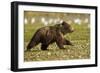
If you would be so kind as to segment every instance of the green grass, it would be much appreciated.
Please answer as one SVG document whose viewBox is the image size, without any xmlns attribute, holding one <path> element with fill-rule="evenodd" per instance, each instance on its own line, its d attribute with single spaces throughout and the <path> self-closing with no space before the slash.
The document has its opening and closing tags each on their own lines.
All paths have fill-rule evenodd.
<svg viewBox="0 0 100 73">
<path fill-rule="evenodd" d="M 65 45 L 64 47 L 67 49 L 62 49 L 64 50 L 58 48 L 58 46 L 54 43 L 50 45 L 49 46 L 47 51 L 43 51 L 40 49 L 40 45 L 42 44 L 40 44 L 33 48 L 32 49 L 31 51 L 25 51 L 24 54 L 24 61 L 28 61 L 26 62 L 33 61 L 45 61 L 50 60 L 48 61 L 53 60 L 69 60 L 74 59 L 72 60 L 77 59 L 86 59 L 90 58 L 90 28 L 87 27 L 87 25 L 77 25 L 73 24 L 72 26 L 74 27 L 75 31 L 72 33 L 70 33 L 64 36 L 64 37 L 72 42 L 74 46 Z M 24 37 L 24 41 L 25 47 L 24 45 L 25 49 L 27 45 L 32 37 L 38 28 L 39 29 L 40 27 L 44 27 L 42 26 L 44 25 L 40 24 L 28 25 L 30 24 L 26 25 L 25 26 Z"/>
</svg>

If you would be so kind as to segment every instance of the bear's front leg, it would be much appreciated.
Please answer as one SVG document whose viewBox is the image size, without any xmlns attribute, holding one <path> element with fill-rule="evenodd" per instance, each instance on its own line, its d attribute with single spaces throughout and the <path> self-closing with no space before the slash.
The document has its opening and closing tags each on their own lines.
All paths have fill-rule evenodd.
<svg viewBox="0 0 100 73">
<path fill-rule="evenodd" d="M 70 41 L 65 39 L 65 45 L 69 45 L 73 46 L 73 45 Z"/>
<path fill-rule="evenodd" d="M 59 48 L 61 49 L 65 49 L 63 46 L 63 44 L 56 42 Z"/>
<path fill-rule="evenodd" d="M 57 37 L 56 38 L 56 43 L 60 49 L 65 49 L 64 46 L 64 41 L 65 41 L 61 33 L 58 33 Z"/>
<path fill-rule="evenodd" d="M 57 46 L 61 49 L 66 49 L 62 46 L 65 45 L 63 43 L 63 39 L 61 40 L 57 40 L 56 42 Z"/>
</svg>

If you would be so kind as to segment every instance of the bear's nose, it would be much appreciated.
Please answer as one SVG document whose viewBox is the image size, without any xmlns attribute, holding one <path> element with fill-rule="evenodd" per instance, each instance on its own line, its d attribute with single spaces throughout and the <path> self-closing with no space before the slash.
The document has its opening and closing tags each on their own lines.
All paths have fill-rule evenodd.
<svg viewBox="0 0 100 73">
<path fill-rule="evenodd" d="M 74 30 L 74 28 L 71 28 L 71 32 L 75 31 Z"/>
</svg>

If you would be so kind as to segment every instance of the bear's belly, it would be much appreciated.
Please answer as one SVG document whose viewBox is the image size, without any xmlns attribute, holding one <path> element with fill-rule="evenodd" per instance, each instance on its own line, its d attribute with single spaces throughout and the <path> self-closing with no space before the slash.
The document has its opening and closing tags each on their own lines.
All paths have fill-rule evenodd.
<svg viewBox="0 0 100 73">
<path fill-rule="evenodd" d="M 55 42 L 55 38 L 42 38 L 41 41 L 41 43 L 46 44 L 50 44 L 54 42 Z"/>
</svg>

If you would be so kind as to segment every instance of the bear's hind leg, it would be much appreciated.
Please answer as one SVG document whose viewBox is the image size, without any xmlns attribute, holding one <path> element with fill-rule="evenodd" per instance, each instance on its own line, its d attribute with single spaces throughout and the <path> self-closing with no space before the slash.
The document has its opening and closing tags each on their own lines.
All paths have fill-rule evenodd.
<svg viewBox="0 0 100 73">
<path fill-rule="evenodd" d="M 33 43 L 29 43 L 27 47 L 27 50 L 31 50 L 32 48 L 33 47 L 37 45 L 38 44 L 40 43 L 38 42 L 31 42 Z"/>
<path fill-rule="evenodd" d="M 48 45 L 46 44 L 41 44 L 41 49 L 43 50 L 47 50 Z"/>
</svg>

